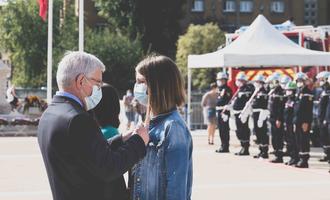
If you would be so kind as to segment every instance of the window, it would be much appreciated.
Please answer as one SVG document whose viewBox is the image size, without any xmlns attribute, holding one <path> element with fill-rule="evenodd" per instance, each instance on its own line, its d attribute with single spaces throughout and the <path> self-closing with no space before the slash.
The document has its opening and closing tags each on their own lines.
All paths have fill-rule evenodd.
<svg viewBox="0 0 330 200">
<path fill-rule="evenodd" d="M 236 8 L 236 2 L 233 0 L 225 0 L 224 3 L 224 4 L 223 8 L 224 12 L 235 12 Z"/>
<path fill-rule="evenodd" d="M 253 10 L 253 1 L 249 1 L 245 0 L 246 1 L 240 1 L 240 12 L 246 13 L 254 11 Z"/>
<path fill-rule="evenodd" d="M 192 11 L 195 12 L 203 12 L 204 10 L 204 1 L 202 0 L 193 0 Z"/>
<path fill-rule="evenodd" d="M 271 4 L 271 12 L 278 13 L 283 13 L 284 11 L 284 2 L 282 1 L 272 1 Z"/>
<path fill-rule="evenodd" d="M 311 13 L 312 18 L 313 17 L 315 16 L 315 12 L 313 10 Z"/>
<path fill-rule="evenodd" d="M 313 4 L 312 2 L 311 7 L 311 8 L 315 8 L 316 7 L 314 2 Z"/>
</svg>

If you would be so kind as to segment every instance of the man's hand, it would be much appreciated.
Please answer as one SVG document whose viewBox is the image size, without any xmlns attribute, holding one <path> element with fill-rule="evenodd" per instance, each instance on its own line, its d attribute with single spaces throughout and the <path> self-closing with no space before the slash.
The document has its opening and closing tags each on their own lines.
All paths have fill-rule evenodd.
<svg viewBox="0 0 330 200">
<path fill-rule="evenodd" d="M 138 127 L 135 131 L 136 134 L 140 136 L 143 140 L 145 144 L 146 145 L 147 145 L 149 141 L 149 137 L 148 128 L 143 126 L 139 126 L 141 127 Z"/>
<path fill-rule="evenodd" d="M 302 126 L 303 131 L 306 132 L 307 132 L 309 127 L 308 123 L 303 123 Z"/>
<path fill-rule="evenodd" d="M 276 121 L 276 127 L 279 128 L 281 127 L 281 121 L 277 120 Z"/>
</svg>

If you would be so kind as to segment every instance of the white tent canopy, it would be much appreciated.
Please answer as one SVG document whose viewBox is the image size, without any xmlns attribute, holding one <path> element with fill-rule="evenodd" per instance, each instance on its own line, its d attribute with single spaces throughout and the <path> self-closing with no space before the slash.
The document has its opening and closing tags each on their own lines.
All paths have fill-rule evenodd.
<svg viewBox="0 0 330 200">
<path fill-rule="evenodd" d="M 233 42 L 224 48 L 214 52 L 201 55 L 188 55 L 188 68 L 205 68 L 228 67 L 250 67 L 269 66 L 273 67 L 304 66 L 330 66 L 330 53 L 323 52 L 306 49 L 293 42 L 273 27 L 263 15 L 259 15 L 244 33 L 243 33 Z"/>
</svg>

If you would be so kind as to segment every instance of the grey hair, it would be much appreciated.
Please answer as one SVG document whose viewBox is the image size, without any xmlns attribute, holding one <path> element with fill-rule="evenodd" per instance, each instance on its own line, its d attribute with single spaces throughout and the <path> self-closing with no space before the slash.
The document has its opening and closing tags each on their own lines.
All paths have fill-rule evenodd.
<svg viewBox="0 0 330 200">
<path fill-rule="evenodd" d="M 67 52 L 59 63 L 58 66 L 57 73 L 56 77 L 58 86 L 61 87 L 69 87 L 79 74 L 84 74 L 87 76 L 92 73 L 96 71 L 94 70 L 101 69 L 102 72 L 106 71 L 105 70 L 105 65 L 95 56 L 91 54 L 84 52 L 74 51 L 70 51 L 72 52 Z"/>
</svg>

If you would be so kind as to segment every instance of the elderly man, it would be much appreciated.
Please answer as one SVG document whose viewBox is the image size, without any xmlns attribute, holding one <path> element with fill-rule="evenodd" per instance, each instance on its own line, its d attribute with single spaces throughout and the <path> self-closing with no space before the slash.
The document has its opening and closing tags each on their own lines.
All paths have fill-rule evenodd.
<svg viewBox="0 0 330 200">
<path fill-rule="evenodd" d="M 98 199 L 96 200 L 124 199 L 123 195 L 118 193 L 120 187 L 113 181 L 122 175 L 136 163 L 145 156 L 146 148 L 149 138 L 146 128 L 142 127 L 132 133 L 114 138 L 110 141 L 105 140 L 97 124 L 87 111 L 92 109 L 98 104 L 102 97 L 102 93 L 100 88 L 102 84 L 102 73 L 105 69 L 104 64 L 97 58 L 90 54 L 82 52 L 71 52 L 64 56 L 59 64 L 57 74 L 57 81 L 59 90 L 54 97 L 52 102 L 42 116 L 40 122 L 38 129 L 38 140 L 47 172 L 54 200 L 85 200 Z"/>
</svg>

